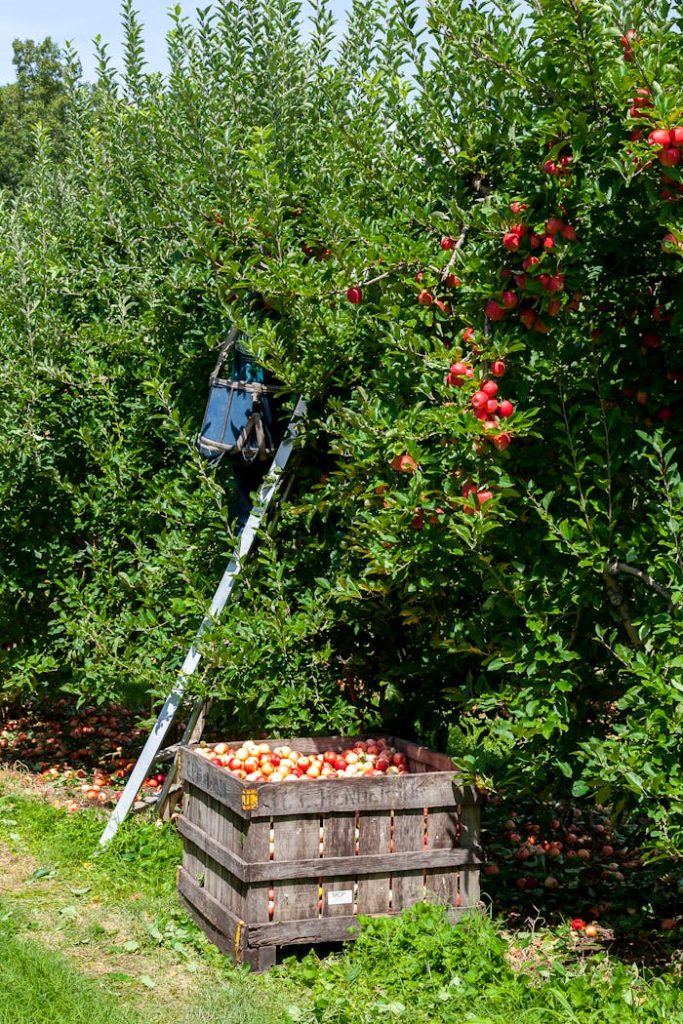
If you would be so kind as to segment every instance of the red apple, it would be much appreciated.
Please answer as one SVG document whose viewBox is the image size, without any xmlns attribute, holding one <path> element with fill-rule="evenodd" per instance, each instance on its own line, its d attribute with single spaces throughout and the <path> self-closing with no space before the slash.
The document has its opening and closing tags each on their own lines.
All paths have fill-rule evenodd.
<svg viewBox="0 0 683 1024">
<path fill-rule="evenodd" d="M 660 150 L 657 155 L 659 161 L 663 166 L 670 167 L 676 166 L 680 162 L 681 156 L 681 152 L 679 148 L 673 146 L 669 146 Z"/>
<path fill-rule="evenodd" d="M 648 143 L 651 145 L 657 145 L 665 147 L 669 146 L 671 142 L 671 132 L 667 129 L 656 129 L 648 134 Z"/>
<path fill-rule="evenodd" d="M 355 286 L 347 289 L 346 295 L 347 299 L 350 303 L 355 305 L 361 303 L 363 299 L 363 293 L 360 287 Z"/>
</svg>

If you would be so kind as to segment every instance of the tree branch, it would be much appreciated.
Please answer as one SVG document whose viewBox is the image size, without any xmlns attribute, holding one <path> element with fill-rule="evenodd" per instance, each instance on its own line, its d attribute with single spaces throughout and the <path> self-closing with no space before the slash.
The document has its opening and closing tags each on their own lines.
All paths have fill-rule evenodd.
<svg viewBox="0 0 683 1024">
<path fill-rule="evenodd" d="M 616 560 L 606 563 L 606 571 L 614 576 L 618 573 L 626 573 L 639 579 L 649 587 L 657 592 L 668 600 L 670 610 L 673 606 L 673 604 L 671 592 L 659 584 L 650 576 L 646 573 L 626 563 Z"/>
</svg>

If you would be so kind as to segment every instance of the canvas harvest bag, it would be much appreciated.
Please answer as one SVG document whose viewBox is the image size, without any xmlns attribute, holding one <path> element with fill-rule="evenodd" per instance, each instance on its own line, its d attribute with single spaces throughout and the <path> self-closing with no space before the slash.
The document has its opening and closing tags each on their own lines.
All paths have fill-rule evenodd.
<svg viewBox="0 0 683 1024">
<path fill-rule="evenodd" d="M 238 342 L 239 331 L 232 327 L 219 354 L 216 365 L 209 379 L 209 396 L 197 445 L 199 452 L 211 462 L 216 463 L 226 455 L 237 458 L 245 463 L 272 458 L 277 448 L 279 403 L 277 397 L 280 389 L 272 375 L 262 367 Z M 229 372 L 224 375 L 223 370 L 230 356 Z"/>
</svg>

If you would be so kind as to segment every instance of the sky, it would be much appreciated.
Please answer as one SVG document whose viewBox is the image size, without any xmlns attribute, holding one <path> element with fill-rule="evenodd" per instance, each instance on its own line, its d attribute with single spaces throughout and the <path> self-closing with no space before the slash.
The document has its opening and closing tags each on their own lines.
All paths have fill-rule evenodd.
<svg viewBox="0 0 683 1024">
<path fill-rule="evenodd" d="M 120 6 L 118 0 L 15 0 L 12 4 L 5 2 L 0 8 L 0 84 L 14 80 L 14 69 L 12 65 L 12 42 L 14 38 L 31 38 L 38 42 L 50 35 L 60 46 L 69 39 L 79 53 L 86 78 L 93 77 L 92 39 L 99 34 L 110 46 L 110 53 L 118 67 L 121 48 Z M 137 0 L 136 6 L 145 29 L 146 54 L 150 70 L 165 70 L 165 34 L 170 25 L 167 12 L 172 5 L 170 0 Z M 333 0 L 332 9 L 338 17 L 348 8 L 350 0 Z M 182 2 L 183 10 L 189 14 L 198 6 L 207 6 L 211 0 Z"/>
</svg>

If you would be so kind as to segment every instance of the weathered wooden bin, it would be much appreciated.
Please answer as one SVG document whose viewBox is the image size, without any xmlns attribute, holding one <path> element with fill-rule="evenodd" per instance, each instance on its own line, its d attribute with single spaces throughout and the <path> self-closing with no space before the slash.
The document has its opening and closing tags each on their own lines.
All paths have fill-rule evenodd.
<svg viewBox="0 0 683 1024">
<path fill-rule="evenodd" d="M 181 752 L 181 774 L 185 792 L 184 809 L 177 825 L 184 839 L 183 865 L 178 870 L 178 891 L 186 908 L 210 939 L 237 962 L 248 962 L 257 972 L 274 965 L 278 945 L 349 940 L 358 930 L 358 915 L 392 915 L 421 900 L 441 901 L 460 913 L 477 907 L 479 899 L 479 795 L 474 788 L 460 785 L 450 757 L 393 737 L 389 742 L 407 755 L 411 774 L 317 781 L 309 783 L 244 783 L 187 746 Z M 361 736 L 270 741 L 286 744 L 306 754 L 352 746 Z"/>
</svg>

